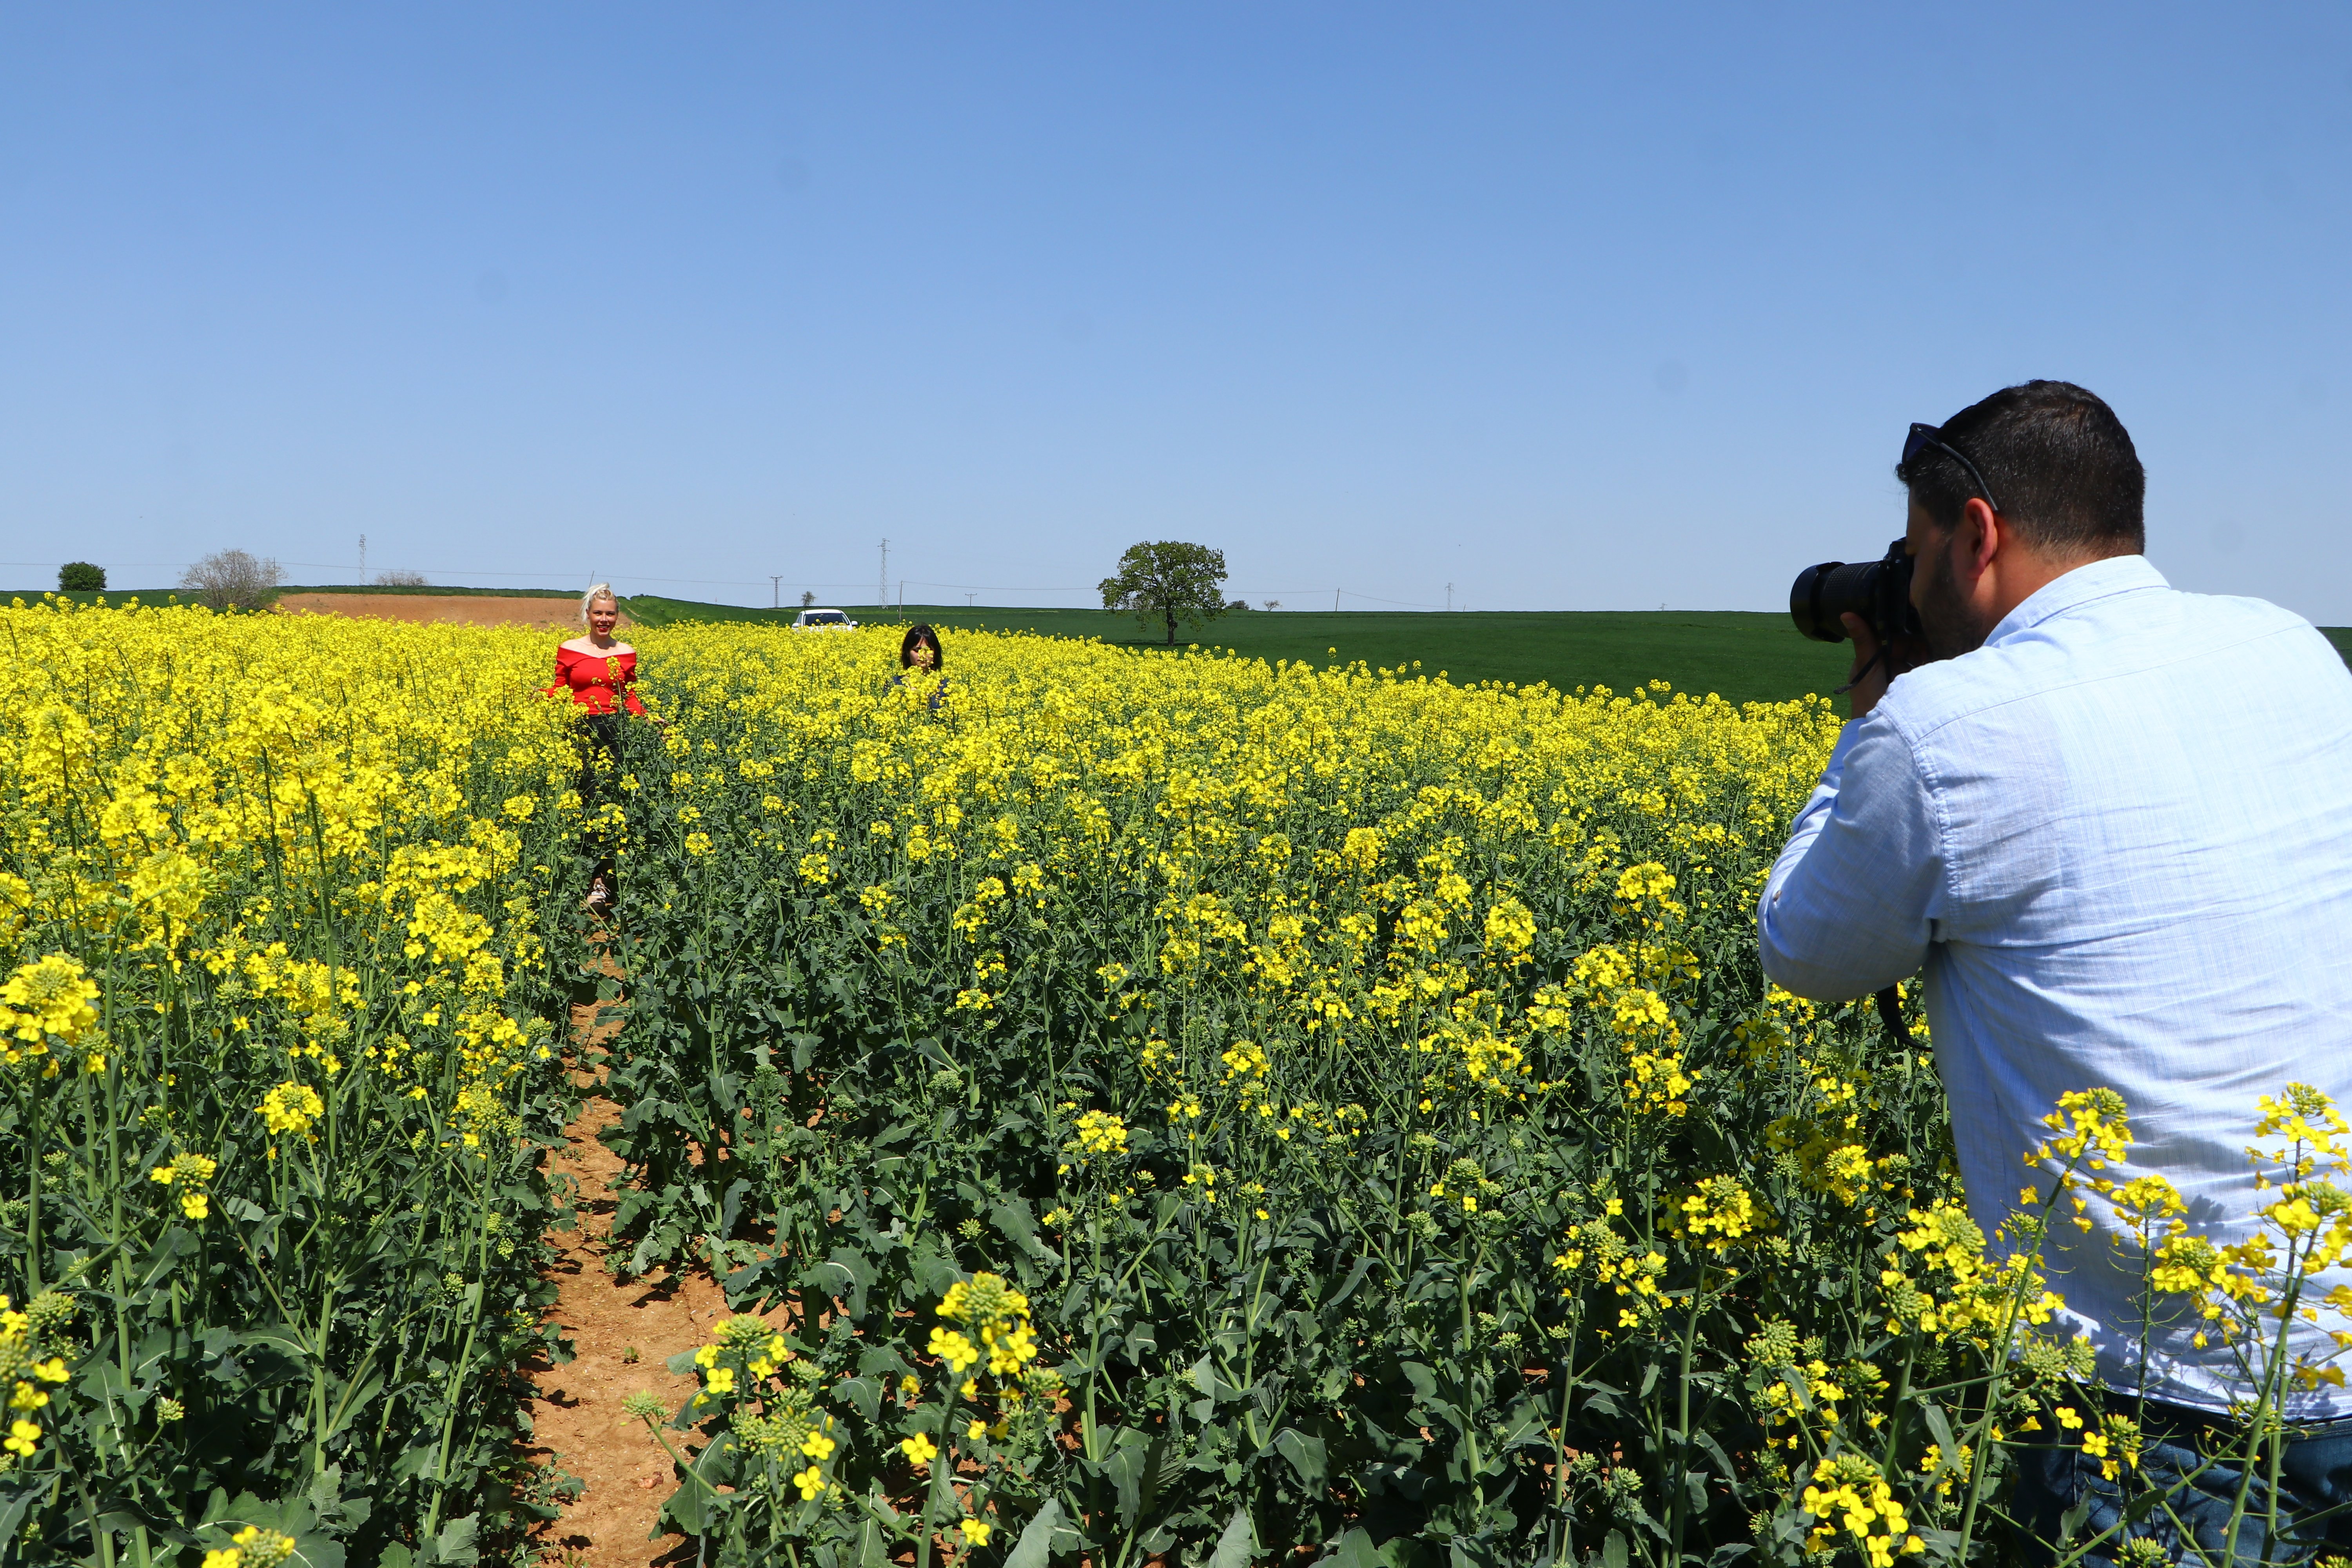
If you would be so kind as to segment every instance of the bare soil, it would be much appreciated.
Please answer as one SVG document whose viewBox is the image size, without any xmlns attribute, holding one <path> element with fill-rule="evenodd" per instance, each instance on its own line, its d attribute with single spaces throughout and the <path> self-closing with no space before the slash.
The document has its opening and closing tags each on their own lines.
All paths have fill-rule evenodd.
<svg viewBox="0 0 2352 1568">
<path fill-rule="evenodd" d="M 548 1233 L 560 1256 L 551 1269 L 562 1290 L 555 1315 L 573 1343 L 573 1361 L 532 1373 L 541 1393 L 528 1406 L 534 1425 L 533 1459 L 559 1467 L 585 1483 L 587 1490 L 538 1537 L 542 1562 L 572 1568 L 641 1568 L 664 1560 L 686 1543 L 678 1534 L 656 1534 L 659 1510 L 675 1487 L 674 1464 L 640 1421 L 623 1413 L 622 1403 L 632 1392 L 651 1390 L 674 1412 L 696 1388 L 695 1379 L 666 1372 L 667 1358 L 706 1342 L 727 1309 L 718 1283 L 701 1269 L 624 1282 L 605 1268 L 612 1217 L 623 1180 L 622 1162 L 595 1134 L 619 1118 L 619 1107 L 600 1094 L 601 1070 L 576 1069 L 573 1081 L 591 1093 L 555 1168 L 575 1183 L 576 1229 Z M 583 1005 L 574 1010 L 574 1031 L 583 1058 L 618 1028 L 617 1020 Z M 684 1453 L 688 1434 L 672 1432 L 668 1438 Z"/>
<path fill-rule="evenodd" d="M 420 595 L 316 594 L 293 593 L 280 595 L 277 602 L 280 610 L 416 622 L 511 626 L 578 633 L 580 629 L 576 606 L 569 601 L 551 598 Z M 625 616 L 619 625 L 630 625 Z"/>
</svg>

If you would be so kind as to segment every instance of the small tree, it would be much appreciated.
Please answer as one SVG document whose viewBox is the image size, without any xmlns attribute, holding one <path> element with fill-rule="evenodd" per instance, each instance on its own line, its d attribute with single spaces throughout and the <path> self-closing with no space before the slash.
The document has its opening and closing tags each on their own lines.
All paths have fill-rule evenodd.
<svg viewBox="0 0 2352 1568">
<path fill-rule="evenodd" d="M 803 609 L 814 607 L 815 601 L 815 595 L 813 590 L 804 590 L 801 596 L 800 603 Z"/>
<path fill-rule="evenodd" d="M 1120 559 L 1118 574 L 1099 584 L 1106 609 L 1134 612 L 1142 625 L 1165 624 L 1168 645 L 1173 647 L 1178 624 L 1210 621 L 1231 607 L 1221 592 L 1227 571 L 1222 552 L 1191 542 L 1139 542 L 1129 548 Z"/>
<path fill-rule="evenodd" d="M 284 580 L 284 574 L 273 557 L 257 559 L 244 551 L 234 549 L 214 552 L 190 566 L 182 577 L 180 588 L 193 592 L 202 602 L 219 611 L 232 608 L 253 609 L 266 604 Z"/>
<path fill-rule="evenodd" d="M 374 579 L 375 585 L 392 587 L 421 587 L 430 585 L 425 574 L 411 570 L 394 569 L 379 573 Z"/>
<path fill-rule="evenodd" d="M 106 574 L 102 567 L 85 562 L 65 563 L 59 570 L 58 589 L 63 592 L 102 591 L 106 588 Z"/>
</svg>

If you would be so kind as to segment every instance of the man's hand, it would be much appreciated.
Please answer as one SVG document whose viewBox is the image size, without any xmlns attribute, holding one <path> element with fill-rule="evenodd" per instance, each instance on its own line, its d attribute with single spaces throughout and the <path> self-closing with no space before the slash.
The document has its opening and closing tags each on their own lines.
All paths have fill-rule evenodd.
<svg viewBox="0 0 2352 1568">
<path fill-rule="evenodd" d="M 1864 616 L 1849 611 L 1841 616 L 1841 622 L 1855 647 L 1853 660 L 1844 689 L 1849 699 L 1849 719 L 1857 720 L 1870 712 L 1883 697 L 1895 672 L 1891 667 L 1892 660 L 1881 658 L 1882 645 Z"/>
<path fill-rule="evenodd" d="M 1898 638 L 1886 658 L 1880 658 L 1883 646 L 1867 621 L 1860 615 L 1849 612 L 1841 616 L 1841 623 L 1854 645 L 1854 657 L 1846 686 L 1841 689 L 1849 696 L 1849 719 L 1860 719 L 1874 708 L 1895 676 L 1933 661 L 1926 646 L 1913 637 Z"/>
</svg>

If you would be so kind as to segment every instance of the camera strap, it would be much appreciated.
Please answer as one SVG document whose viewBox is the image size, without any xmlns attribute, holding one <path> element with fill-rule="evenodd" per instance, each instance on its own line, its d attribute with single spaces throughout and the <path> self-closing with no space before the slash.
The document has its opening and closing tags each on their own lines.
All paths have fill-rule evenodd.
<svg viewBox="0 0 2352 1568">
<path fill-rule="evenodd" d="M 1898 673 L 1894 668 L 1892 657 L 1893 646 L 1891 639 L 1882 643 L 1871 660 L 1846 683 L 1834 689 L 1834 696 L 1846 694 L 1858 685 L 1883 661 L 1888 665 L 1890 685 L 1894 676 Z"/>
<path fill-rule="evenodd" d="M 1894 1043 L 1906 1046 L 1911 1037 L 1903 1021 L 1898 986 L 1891 985 L 1875 993 L 1874 996 L 1878 1015 Z"/>
</svg>

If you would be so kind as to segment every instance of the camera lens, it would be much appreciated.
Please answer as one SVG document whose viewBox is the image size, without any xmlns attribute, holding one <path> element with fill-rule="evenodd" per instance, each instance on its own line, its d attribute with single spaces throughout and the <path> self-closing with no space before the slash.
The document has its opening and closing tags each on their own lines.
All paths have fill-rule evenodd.
<svg viewBox="0 0 2352 1568">
<path fill-rule="evenodd" d="M 1810 639 L 1834 644 L 1847 639 L 1840 616 L 1850 610 L 1867 615 L 1870 607 L 1869 578 L 1876 570 L 1877 563 L 1851 563 L 1831 561 L 1808 567 L 1799 574 L 1790 592 L 1790 614 L 1800 633 Z"/>
<path fill-rule="evenodd" d="M 1861 563 L 1824 562 L 1800 572 L 1790 591 L 1790 615 L 1800 633 L 1810 639 L 1831 643 L 1848 640 L 1841 617 L 1847 613 L 1860 615 L 1884 640 L 1917 632 L 1916 618 L 1909 604 L 1911 562 L 1898 539 L 1881 560 Z"/>
</svg>

